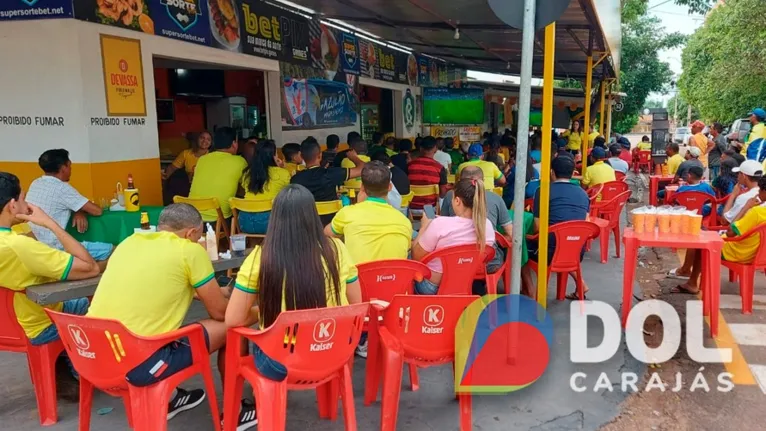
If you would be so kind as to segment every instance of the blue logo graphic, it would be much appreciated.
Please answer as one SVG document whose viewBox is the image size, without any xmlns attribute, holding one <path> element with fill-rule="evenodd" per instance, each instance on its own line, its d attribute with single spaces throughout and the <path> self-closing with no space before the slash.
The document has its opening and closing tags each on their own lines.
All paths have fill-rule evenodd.
<svg viewBox="0 0 766 431">
<path fill-rule="evenodd" d="M 201 13 L 201 9 L 199 6 L 199 0 L 160 0 L 160 2 L 165 8 L 170 19 L 178 25 L 181 30 L 185 32 L 196 24 Z"/>
</svg>

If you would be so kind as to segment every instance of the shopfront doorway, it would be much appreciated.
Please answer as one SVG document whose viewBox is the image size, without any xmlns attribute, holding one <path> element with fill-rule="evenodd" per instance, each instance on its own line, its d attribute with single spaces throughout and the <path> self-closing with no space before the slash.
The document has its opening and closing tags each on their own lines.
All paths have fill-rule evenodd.
<svg viewBox="0 0 766 431">
<path fill-rule="evenodd" d="M 361 108 L 361 133 L 364 140 L 371 143 L 373 133 L 378 132 L 385 134 L 394 133 L 394 90 L 364 85 L 361 85 L 361 92 L 360 96 Z"/>
</svg>

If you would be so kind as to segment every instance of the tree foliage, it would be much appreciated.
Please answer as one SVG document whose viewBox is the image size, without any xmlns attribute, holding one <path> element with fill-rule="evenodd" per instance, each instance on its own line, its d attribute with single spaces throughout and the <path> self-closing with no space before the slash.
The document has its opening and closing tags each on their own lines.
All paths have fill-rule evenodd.
<svg viewBox="0 0 766 431">
<path fill-rule="evenodd" d="M 624 106 L 622 112 L 613 112 L 613 131 L 620 133 L 628 132 L 636 124 L 649 94 L 653 92 L 667 93 L 665 87 L 671 80 L 673 75 L 668 63 L 660 60 L 659 51 L 680 46 L 685 40 L 684 36 L 678 33 L 666 33 L 657 18 L 648 15 L 648 4 L 646 0 L 622 0 L 622 55 L 619 91 L 628 94 L 620 100 Z"/>
<path fill-rule="evenodd" d="M 692 35 L 682 55 L 683 74 L 678 82 L 682 97 L 698 108 L 702 118 L 706 120 L 716 120 L 726 124 L 744 115 L 752 108 L 763 105 L 766 100 L 766 68 L 763 63 L 766 58 L 766 27 L 764 23 L 764 0 L 728 0 L 725 4 L 712 11 L 703 26 Z"/>
<path fill-rule="evenodd" d="M 689 7 L 689 13 L 705 13 L 710 10 L 715 0 L 675 0 L 675 3 L 681 5 Z"/>
<path fill-rule="evenodd" d="M 676 94 L 667 101 L 667 108 L 670 118 L 674 118 L 675 114 L 674 110 L 675 108 L 675 101 L 678 97 L 678 111 L 677 116 L 678 122 L 678 126 L 684 125 L 688 125 L 688 102 L 680 94 Z M 702 118 L 698 109 L 694 106 L 692 106 L 691 122 Z"/>
</svg>

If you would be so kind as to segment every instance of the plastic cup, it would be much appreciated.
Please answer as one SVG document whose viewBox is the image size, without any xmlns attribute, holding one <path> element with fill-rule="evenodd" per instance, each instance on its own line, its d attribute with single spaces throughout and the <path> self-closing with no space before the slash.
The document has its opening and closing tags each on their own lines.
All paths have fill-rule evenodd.
<svg viewBox="0 0 766 431">
<path fill-rule="evenodd" d="M 231 248 L 233 256 L 243 256 L 246 249 L 246 236 L 243 234 L 236 234 L 231 236 Z"/>
<path fill-rule="evenodd" d="M 659 233 L 666 234 L 670 233 L 670 222 L 671 216 L 668 212 L 663 214 L 658 214 L 657 218 L 658 220 Z"/>
<path fill-rule="evenodd" d="M 693 235 L 700 235 L 701 231 L 703 216 L 698 214 L 694 214 L 696 215 L 691 215 L 689 216 L 690 220 L 690 234 Z"/>
<path fill-rule="evenodd" d="M 648 213 L 645 217 L 645 231 L 651 233 L 653 233 L 656 227 L 657 223 L 657 214 L 653 213 Z"/>
<path fill-rule="evenodd" d="M 646 214 L 642 212 L 633 212 L 632 215 L 632 220 L 633 228 L 635 233 L 640 234 L 645 232 L 645 218 Z"/>
<path fill-rule="evenodd" d="M 669 226 L 671 234 L 681 234 L 682 214 L 678 213 L 671 213 L 670 216 Z"/>
<path fill-rule="evenodd" d="M 691 233 L 691 228 L 692 216 L 688 214 L 682 214 L 681 221 L 681 234 L 687 234 L 687 235 Z"/>
</svg>

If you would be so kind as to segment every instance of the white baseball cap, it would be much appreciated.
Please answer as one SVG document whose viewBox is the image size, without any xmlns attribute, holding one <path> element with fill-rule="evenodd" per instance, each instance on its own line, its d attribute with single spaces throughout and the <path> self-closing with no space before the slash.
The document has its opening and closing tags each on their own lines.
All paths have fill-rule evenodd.
<svg viewBox="0 0 766 431">
<path fill-rule="evenodd" d="M 746 160 L 738 167 L 732 169 L 732 172 L 736 173 L 740 172 L 748 176 L 763 176 L 763 168 L 762 164 L 754 160 Z"/>
</svg>

